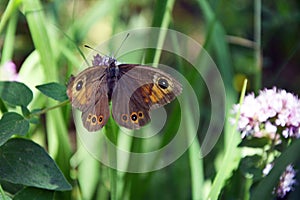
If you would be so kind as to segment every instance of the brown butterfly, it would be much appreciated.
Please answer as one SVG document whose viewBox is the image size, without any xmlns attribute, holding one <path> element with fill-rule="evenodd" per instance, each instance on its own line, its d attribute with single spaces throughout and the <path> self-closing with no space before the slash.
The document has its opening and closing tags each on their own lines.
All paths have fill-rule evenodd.
<svg viewBox="0 0 300 200">
<path fill-rule="evenodd" d="M 71 76 L 68 84 L 67 93 L 73 107 L 79 109 L 82 113 L 81 117 L 84 127 L 89 131 L 96 131 L 102 128 L 107 122 L 110 115 L 109 106 L 109 102 L 112 102 L 112 115 L 115 121 L 121 126 L 131 129 L 138 129 L 151 121 L 149 113 L 151 109 L 158 108 L 172 101 L 182 92 L 182 85 L 170 75 L 157 68 L 135 64 L 117 64 L 117 61 L 111 57 L 102 57 L 98 54 L 94 57 L 93 66 L 84 70 L 75 77 Z"/>
</svg>

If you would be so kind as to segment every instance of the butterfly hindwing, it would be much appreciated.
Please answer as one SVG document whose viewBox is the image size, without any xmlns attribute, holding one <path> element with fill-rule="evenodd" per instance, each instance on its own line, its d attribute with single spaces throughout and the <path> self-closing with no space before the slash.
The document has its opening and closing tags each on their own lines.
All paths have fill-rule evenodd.
<svg viewBox="0 0 300 200">
<path fill-rule="evenodd" d="M 149 107 L 144 105 L 142 104 L 144 103 L 139 102 L 138 98 L 131 96 L 130 95 L 130 86 L 125 87 L 126 82 L 127 81 L 123 80 L 119 82 L 118 82 L 112 95 L 112 114 L 115 121 L 120 125 L 127 128 L 132 129 L 137 129 L 146 124 L 150 121 L 149 111 Z"/>
<path fill-rule="evenodd" d="M 97 91 L 94 97 L 91 97 L 90 101 L 92 102 L 88 108 L 84 111 L 82 112 L 82 116 L 81 116 L 84 127 L 89 131 L 96 131 L 102 128 L 107 122 L 110 115 L 109 109 L 109 105 L 107 93 L 107 89 L 106 85 L 104 85 L 100 84 L 100 86 Z"/>
</svg>

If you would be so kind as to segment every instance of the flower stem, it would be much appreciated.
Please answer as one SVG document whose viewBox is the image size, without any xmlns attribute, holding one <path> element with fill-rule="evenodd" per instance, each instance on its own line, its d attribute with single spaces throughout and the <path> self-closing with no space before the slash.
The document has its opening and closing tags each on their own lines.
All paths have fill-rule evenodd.
<svg viewBox="0 0 300 200">
<path fill-rule="evenodd" d="M 261 0 L 255 0 L 254 5 L 254 32 L 255 46 L 254 50 L 255 66 L 255 75 L 254 86 L 256 91 L 258 91 L 260 89 L 261 85 L 261 67 L 262 63 L 261 41 Z"/>
</svg>

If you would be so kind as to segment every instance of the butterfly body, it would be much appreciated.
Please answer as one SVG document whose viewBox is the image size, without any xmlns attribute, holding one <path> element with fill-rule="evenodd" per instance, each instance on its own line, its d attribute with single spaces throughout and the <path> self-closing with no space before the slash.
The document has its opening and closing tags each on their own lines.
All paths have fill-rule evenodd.
<svg viewBox="0 0 300 200">
<path fill-rule="evenodd" d="M 113 90 L 118 79 L 120 75 L 119 72 L 119 68 L 116 64 L 115 66 L 115 62 L 111 64 L 110 65 L 107 69 L 106 67 L 106 72 L 107 76 L 106 77 L 107 81 L 108 93 L 108 98 L 110 102 L 111 100 L 111 98 Z"/>
<path fill-rule="evenodd" d="M 131 129 L 138 129 L 151 121 L 149 114 L 150 110 L 160 107 L 175 99 L 175 97 L 181 93 L 182 87 L 180 83 L 171 76 L 159 69 L 147 66 L 132 64 L 118 64 L 114 58 L 108 57 L 102 57 L 97 54 L 94 58 L 93 66 L 84 70 L 75 77 L 71 76 L 68 85 L 67 94 L 73 107 L 79 109 L 82 113 L 81 117 L 85 128 L 89 131 L 95 131 L 101 129 L 107 122 L 110 115 L 109 108 L 109 102 L 112 102 L 112 116 L 119 125 Z"/>
</svg>

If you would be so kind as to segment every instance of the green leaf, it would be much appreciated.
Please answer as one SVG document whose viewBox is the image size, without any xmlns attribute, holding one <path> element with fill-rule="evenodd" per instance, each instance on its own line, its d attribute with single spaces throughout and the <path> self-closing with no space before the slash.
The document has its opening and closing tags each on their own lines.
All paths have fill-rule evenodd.
<svg viewBox="0 0 300 200">
<path fill-rule="evenodd" d="M 32 92 L 25 84 L 18 82 L 1 81 L 0 84 L 0 98 L 1 98 L 5 101 L 11 105 L 16 106 L 22 106 L 26 107 L 31 101 L 33 97 L 33 93 Z"/>
<path fill-rule="evenodd" d="M 242 142 L 237 146 L 240 147 L 245 147 L 258 148 L 262 148 L 266 145 L 269 144 L 270 140 L 270 139 L 265 137 L 263 138 L 253 138 L 255 137 L 248 139 L 243 139 Z"/>
<path fill-rule="evenodd" d="M 18 184 L 51 190 L 63 191 L 72 189 L 71 185 L 67 182 L 61 171 L 59 169 L 56 164 L 43 148 L 37 144 L 29 140 L 19 138 L 15 138 L 7 141 L 4 145 L 0 147 L 0 179 L 13 183 Z"/>
<path fill-rule="evenodd" d="M 249 174 L 253 175 L 253 178 L 252 178 L 254 181 L 259 180 L 262 178 L 262 169 L 258 167 L 262 159 L 262 157 L 258 155 L 254 155 L 250 156 L 247 156 L 241 160 L 240 165 L 240 167 L 239 167 L 242 174 L 243 174 L 246 178 L 248 173 Z"/>
<path fill-rule="evenodd" d="M 52 200 L 54 195 L 54 192 L 52 191 L 41 189 L 29 187 L 26 188 L 22 190 L 14 196 L 13 200 Z"/>
<path fill-rule="evenodd" d="M 37 86 L 35 87 L 45 95 L 58 101 L 62 101 L 60 102 L 67 100 L 68 98 L 66 94 L 66 86 L 55 82 L 51 82 L 53 83 L 49 83 L 42 85 Z"/>
<path fill-rule="evenodd" d="M 24 135 L 28 132 L 29 128 L 29 121 L 22 116 L 16 113 L 12 112 L 6 112 L 2 117 L 0 121 L 0 146 L 6 142 L 12 135 L 16 134 L 20 135 Z"/>
</svg>

